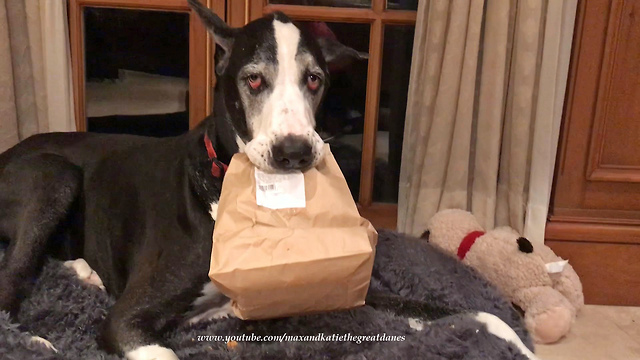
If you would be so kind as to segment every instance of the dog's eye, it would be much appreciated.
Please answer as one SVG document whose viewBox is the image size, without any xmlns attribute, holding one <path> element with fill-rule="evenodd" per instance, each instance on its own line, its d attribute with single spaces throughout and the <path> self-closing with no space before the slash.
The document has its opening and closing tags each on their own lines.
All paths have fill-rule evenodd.
<svg viewBox="0 0 640 360">
<path fill-rule="evenodd" d="M 252 74 L 248 76 L 247 77 L 247 82 L 250 87 L 254 90 L 258 90 L 261 87 L 262 83 L 262 78 L 260 75 L 256 74 Z"/>
<path fill-rule="evenodd" d="M 309 74 L 307 78 L 307 87 L 312 91 L 316 91 L 320 86 L 321 81 L 319 76 L 318 76 L 314 74 Z"/>
</svg>

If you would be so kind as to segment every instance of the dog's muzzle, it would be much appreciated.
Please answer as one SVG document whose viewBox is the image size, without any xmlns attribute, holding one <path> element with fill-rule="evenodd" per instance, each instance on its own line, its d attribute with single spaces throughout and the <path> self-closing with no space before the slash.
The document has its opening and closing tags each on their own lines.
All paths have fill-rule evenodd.
<svg viewBox="0 0 640 360">
<path fill-rule="evenodd" d="M 273 167 L 278 170 L 282 170 L 286 171 L 293 170 L 299 170 L 303 171 L 312 166 L 314 157 L 312 144 L 304 137 L 292 135 L 287 135 L 273 145 L 271 150 L 273 161 Z"/>
</svg>

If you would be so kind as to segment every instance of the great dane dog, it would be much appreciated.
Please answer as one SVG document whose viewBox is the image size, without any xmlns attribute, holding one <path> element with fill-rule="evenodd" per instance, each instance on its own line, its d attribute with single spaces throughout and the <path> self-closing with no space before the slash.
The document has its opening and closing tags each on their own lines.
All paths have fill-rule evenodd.
<svg viewBox="0 0 640 360">
<path fill-rule="evenodd" d="M 55 133 L 32 136 L 0 155 L 0 240 L 10 243 L 0 266 L 0 309 L 15 313 L 29 291 L 30 279 L 37 275 L 46 254 L 61 257 L 87 281 L 103 287 L 118 298 L 102 328 L 100 342 L 105 349 L 135 359 L 175 359 L 175 352 L 162 346 L 162 333 L 179 322 L 219 317 L 229 314 L 228 300 L 218 292 L 207 277 L 211 251 L 212 235 L 225 168 L 234 153 L 244 151 L 255 166 L 267 172 L 304 171 L 321 161 L 323 142 L 315 128 L 315 114 L 328 87 L 328 62 L 367 56 L 328 38 L 317 39 L 305 28 L 297 25 L 281 12 L 273 13 L 239 28 L 230 28 L 217 16 L 196 0 L 189 0 L 190 5 L 213 35 L 217 46 L 215 69 L 217 76 L 215 112 L 193 130 L 178 137 L 161 139 L 122 135 L 82 133 Z"/>
</svg>

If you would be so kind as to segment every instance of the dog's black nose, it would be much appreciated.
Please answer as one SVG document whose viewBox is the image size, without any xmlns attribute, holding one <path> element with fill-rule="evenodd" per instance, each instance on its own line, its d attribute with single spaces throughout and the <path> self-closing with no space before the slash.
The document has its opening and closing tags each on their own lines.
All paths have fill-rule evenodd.
<svg viewBox="0 0 640 360">
<path fill-rule="evenodd" d="M 284 137 L 282 140 L 273 145 L 272 152 L 275 167 L 282 170 L 302 170 L 307 168 L 311 165 L 313 158 L 312 148 L 309 142 L 302 137 L 289 135 Z"/>
</svg>

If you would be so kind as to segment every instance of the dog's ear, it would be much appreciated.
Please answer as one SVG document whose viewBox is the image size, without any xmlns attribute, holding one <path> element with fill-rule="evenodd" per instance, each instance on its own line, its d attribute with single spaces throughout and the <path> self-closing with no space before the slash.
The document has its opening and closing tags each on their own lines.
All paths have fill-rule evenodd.
<svg viewBox="0 0 640 360">
<path fill-rule="evenodd" d="M 318 43 L 320 46 L 321 50 L 326 62 L 333 67 L 344 67 L 357 60 L 365 60 L 369 58 L 369 54 L 362 52 L 360 52 L 343 44 L 336 40 L 324 37 L 318 39 Z"/>
<path fill-rule="evenodd" d="M 219 75 L 224 72 L 228 64 L 231 51 L 237 30 L 230 27 L 218 16 L 205 6 L 198 0 L 188 0 L 189 6 L 195 11 L 202 21 L 207 30 L 213 35 L 216 45 L 221 49 L 223 53 L 216 52 L 216 73 Z"/>
</svg>

